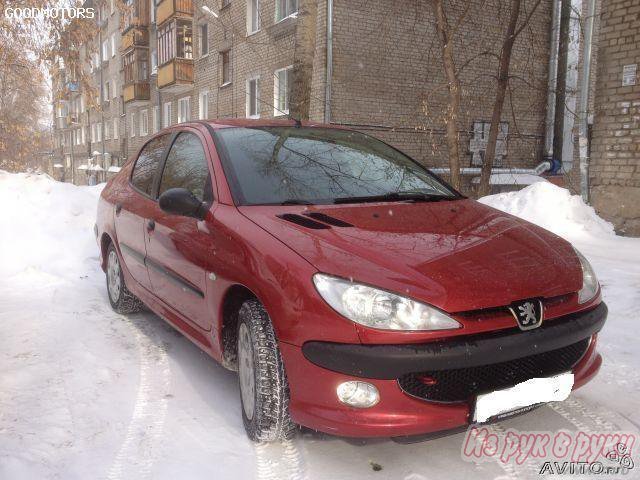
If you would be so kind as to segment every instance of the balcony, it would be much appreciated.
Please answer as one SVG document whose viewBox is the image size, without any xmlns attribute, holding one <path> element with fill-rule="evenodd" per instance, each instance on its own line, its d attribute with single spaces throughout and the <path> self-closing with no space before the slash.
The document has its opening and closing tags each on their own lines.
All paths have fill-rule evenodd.
<svg viewBox="0 0 640 480">
<path fill-rule="evenodd" d="M 143 46 L 149 46 L 149 34 L 148 30 L 146 26 L 140 26 L 131 28 L 122 34 L 121 51 L 125 51 L 132 47 Z"/>
<path fill-rule="evenodd" d="M 162 88 L 171 91 L 178 91 L 189 88 L 193 85 L 194 75 L 193 60 L 191 59 L 174 58 L 158 68 L 157 83 L 158 81 L 158 88 Z"/>
<path fill-rule="evenodd" d="M 160 4 L 157 6 L 156 17 L 158 26 L 173 17 L 191 18 L 194 14 L 194 9 L 193 0 L 162 0 Z"/>
<path fill-rule="evenodd" d="M 150 86 L 149 82 L 136 82 L 134 83 L 126 84 L 123 88 L 123 99 L 126 104 L 135 104 L 139 102 L 147 102 L 150 98 Z"/>
<path fill-rule="evenodd" d="M 122 14 L 122 29 L 123 35 L 133 28 L 138 28 L 143 27 L 145 30 L 148 26 L 150 21 L 149 8 L 149 0 L 124 0 L 124 8 Z"/>
</svg>

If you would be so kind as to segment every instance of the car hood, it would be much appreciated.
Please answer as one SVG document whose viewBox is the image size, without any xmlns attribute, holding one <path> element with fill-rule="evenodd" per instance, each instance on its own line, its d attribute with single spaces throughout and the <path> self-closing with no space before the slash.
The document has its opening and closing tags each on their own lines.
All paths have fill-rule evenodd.
<svg viewBox="0 0 640 480">
<path fill-rule="evenodd" d="M 417 299 L 451 313 L 504 306 L 517 300 L 539 297 L 555 297 L 578 291 L 582 284 L 582 273 L 579 261 L 570 244 L 559 237 L 530 223 L 469 199 L 414 204 L 409 202 L 299 207 L 246 206 L 239 209 L 243 214 L 296 252 L 322 272 L 362 282 Z M 317 224 L 310 223 L 310 217 L 317 219 Z"/>
</svg>

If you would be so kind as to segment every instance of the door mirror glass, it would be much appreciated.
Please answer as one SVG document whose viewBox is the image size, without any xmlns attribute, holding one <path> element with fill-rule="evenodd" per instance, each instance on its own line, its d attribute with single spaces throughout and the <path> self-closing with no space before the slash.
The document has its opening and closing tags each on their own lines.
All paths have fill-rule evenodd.
<svg viewBox="0 0 640 480">
<path fill-rule="evenodd" d="M 159 205 L 162 211 L 169 214 L 190 217 L 202 220 L 206 217 L 207 205 L 196 197 L 195 195 L 185 188 L 172 188 L 165 191 L 159 198 Z"/>
</svg>

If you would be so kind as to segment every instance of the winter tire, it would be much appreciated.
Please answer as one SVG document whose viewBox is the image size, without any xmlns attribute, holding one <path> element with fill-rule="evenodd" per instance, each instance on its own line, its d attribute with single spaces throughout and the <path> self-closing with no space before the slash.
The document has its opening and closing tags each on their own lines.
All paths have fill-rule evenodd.
<svg viewBox="0 0 640 480">
<path fill-rule="evenodd" d="M 238 366 L 243 421 L 247 434 L 253 442 L 266 442 L 289 439 L 295 434 L 295 424 L 291 421 L 288 410 L 289 402 L 289 390 L 283 363 L 271 321 L 264 307 L 257 300 L 251 299 L 244 302 L 239 310 L 237 332 Z"/>
<path fill-rule="evenodd" d="M 107 291 L 110 303 L 113 309 L 120 314 L 125 314 L 138 312 L 144 308 L 143 303 L 134 295 L 128 289 L 125 283 L 119 257 L 113 243 L 110 243 L 107 252 L 107 262 L 106 275 Z"/>
</svg>

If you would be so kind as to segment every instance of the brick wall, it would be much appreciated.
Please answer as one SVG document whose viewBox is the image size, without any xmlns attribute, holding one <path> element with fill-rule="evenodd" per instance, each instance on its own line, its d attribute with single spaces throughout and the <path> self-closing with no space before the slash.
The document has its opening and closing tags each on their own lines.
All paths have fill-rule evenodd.
<svg viewBox="0 0 640 480">
<path fill-rule="evenodd" d="M 430 166 L 445 166 L 447 157 L 444 116 L 448 98 L 438 39 L 436 35 L 431 1 L 372 2 L 367 0 L 335 0 L 334 68 L 331 122 L 357 125 L 391 143 Z M 530 26 L 523 31 L 514 48 L 511 66 L 512 90 L 505 103 L 503 121 L 509 121 L 508 153 L 504 166 L 533 167 L 541 160 L 543 148 L 550 16 L 550 2 L 542 2 L 532 19 Z M 469 141 L 474 120 L 489 120 L 494 102 L 497 61 L 509 13 L 505 2 L 472 0 L 469 11 L 455 38 L 455 61 L 461 72 L 462 87 L 461 116 L 458 124 L 463 166 L 470 166 Z M 446 2 L 450 24 L 458 19 L 468 2 Z M 524 10 L 528 11 L 534 2 L 526 0 Z"/>
<path fill-rule="evenodd" d="M 640 236 L 640 75 L 640 4 L 635 0 L 607 0 L 602 6 L 595 103 L 595 111 L 590 172 L 591 201 L 601 215 L 615 224 L 620 232 Z M 635 85 L 623 86 L 622 81 L 624 65 L 638 65 Z"/>
</svg>

